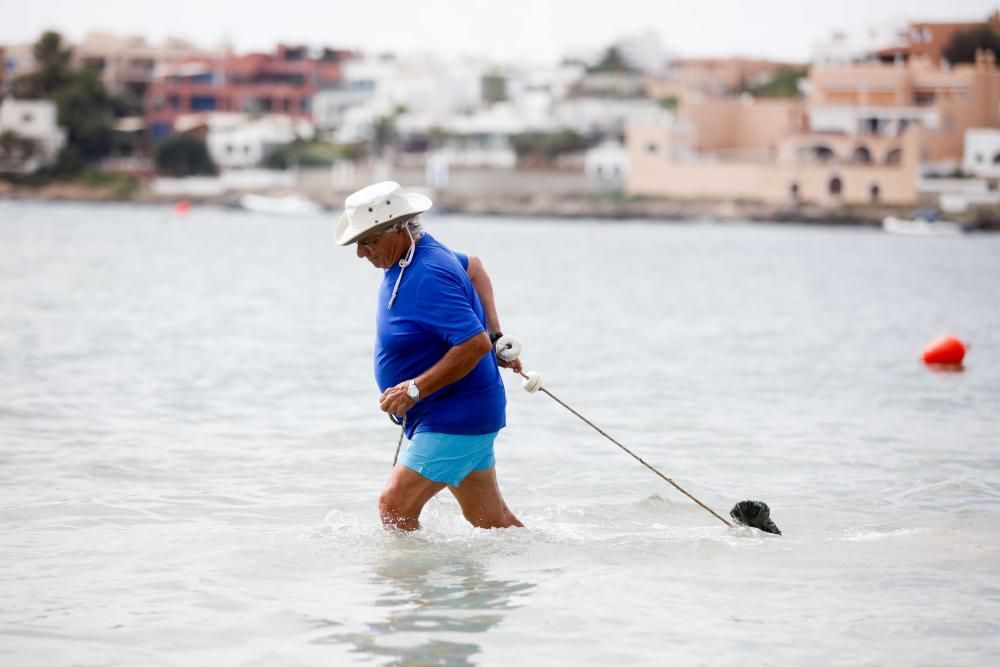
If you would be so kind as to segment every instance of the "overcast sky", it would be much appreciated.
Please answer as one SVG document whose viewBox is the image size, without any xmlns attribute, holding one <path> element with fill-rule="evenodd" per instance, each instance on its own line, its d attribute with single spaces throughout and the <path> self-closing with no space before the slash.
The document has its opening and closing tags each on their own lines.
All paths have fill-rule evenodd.
<svg viewBox="0 0 1000 667">
<path fill-rule="evenodd" d="M 1000 5 L 996 0 L 731 0 L 532 0 L 266 0 L 174 0 L 152 3 L 130 0 L 0 0 L 0 43 L 33 41 L 44 29 L 55 29 L 74 40 L 93 30 L 143 35 L 157 42 L 167 35 L 186 37 L 206 47 L 228 40 L 238 51 L 265 50 L 280 41 L 378 52 L 387 51 L 485 55 L 499 60 L 553 62 L 568 52 L 601 47 L 621 36 L 652 30 L 658 33 L 666 50 L 684 56 L 731 55 L 756 56 L 787 60 L 808 60 L 813 43 L 827 38 L 834 30 L 858 31 L 889 20 L 981 20 Z"/>
</svg>

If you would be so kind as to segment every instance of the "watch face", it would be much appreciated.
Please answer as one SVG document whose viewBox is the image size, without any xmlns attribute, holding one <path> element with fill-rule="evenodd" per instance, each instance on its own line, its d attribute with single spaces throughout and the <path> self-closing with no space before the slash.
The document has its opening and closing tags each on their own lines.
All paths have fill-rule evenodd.
<svg viewBox="0 0 1000 667">
<path fill-rule="evenodd" d="M 417 386 L 412 382 L 407 389 L 407 395 L 412 399 L 416 400 L 419 396 L 419 390 Z"/>
</svg>

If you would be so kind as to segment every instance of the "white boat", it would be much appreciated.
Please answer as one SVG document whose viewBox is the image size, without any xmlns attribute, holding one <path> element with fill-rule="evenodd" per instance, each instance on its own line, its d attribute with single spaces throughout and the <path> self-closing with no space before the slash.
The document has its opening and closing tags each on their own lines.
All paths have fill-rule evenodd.
<svg viewBox="0 0 1000 667">
<path fill-rule="evenodd" d="M 248 193 L 241 196 L 239 202 L 240 207 L 249 211 L 271 214 L 296 216 L 301 215 L 315 215 L 323 212 L 323 206 L 307 198 L 297 194 L 291 194 L 283 196 L 268 196 Z"/>
<path fill-rule="evenodd" d="M 951 221 L 935 220 L 929 220 L 917 218 L 911 219 L 905 219 L 888 216 L 882 222 L 883 229 L 887 232 L 898 234 L 921 236 L 950 235 L 957 235 L 964 233 L 964 228 L 961 223 Z"/>
</svg>

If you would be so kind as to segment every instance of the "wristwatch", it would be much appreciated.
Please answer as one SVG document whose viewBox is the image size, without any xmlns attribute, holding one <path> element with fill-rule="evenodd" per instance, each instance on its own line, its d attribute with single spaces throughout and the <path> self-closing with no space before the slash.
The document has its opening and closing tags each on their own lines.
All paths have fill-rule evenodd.
<svg viewBox="0 0 1000 667">
<path fill-rule="evenodd" d="M 489 336 L 491 344 L 495 344 L 497 340 L 503 336 L 503 333 L 498 330 L 497 331 L 491 332 Z"/>
<path fill-rule="evenodd" d="M 420 391 L 415 381 L 411 380 L 407 388 L 406 395 L 415 402 L 420 401 Z"/>
</svg>

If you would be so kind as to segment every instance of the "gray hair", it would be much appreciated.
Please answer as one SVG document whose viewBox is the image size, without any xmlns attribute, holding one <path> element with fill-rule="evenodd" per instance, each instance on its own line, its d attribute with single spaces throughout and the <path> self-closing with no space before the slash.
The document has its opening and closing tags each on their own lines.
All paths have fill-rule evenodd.
<svg viewBox="0 0 1000 667">
<path fill-rule="evenodd" d="M 393 226 L 393 230 L 397 229 L 406 228 L 414 239 L 420 239 L 425 234 L 419 214 L 400 222 Z"/>
</svg>

